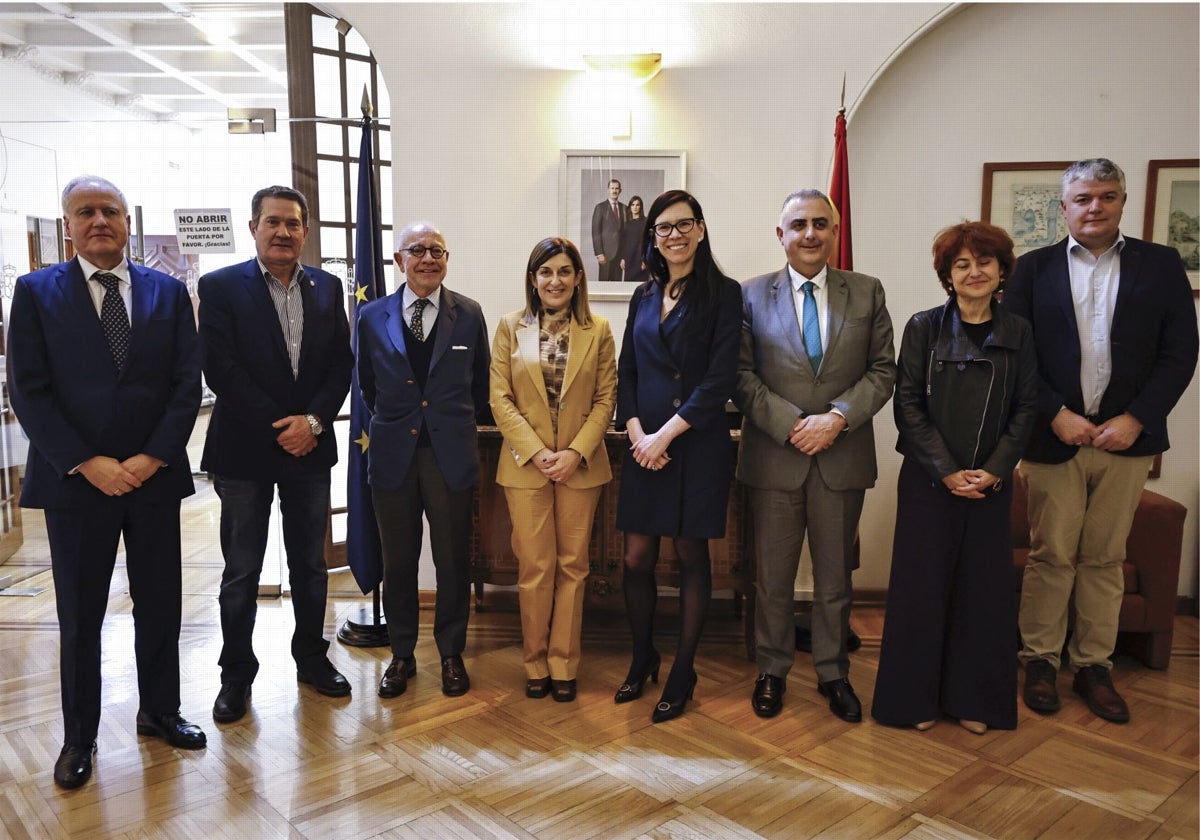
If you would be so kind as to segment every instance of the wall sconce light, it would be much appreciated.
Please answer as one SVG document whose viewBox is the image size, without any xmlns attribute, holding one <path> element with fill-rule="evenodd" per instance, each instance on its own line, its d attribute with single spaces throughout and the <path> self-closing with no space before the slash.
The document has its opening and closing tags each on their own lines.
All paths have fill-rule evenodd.
<svg viewBox="0 0 1200 840">
<path fill-rule="evenodd" d="M 662 67 L 662 57 L 660 53 L 641 53 L 639 54 L 598 54 L 584 55 L 583 60 L 591 70 L 601 74 L 618 77 L 638 85 L 643 84 L 658 74 Z"/>
<path fill-rule="evenodd" d="M 274 133 L 276 129 L 276 113 L 274 108 L 227 108 L 228 134 L 255 134 Z"/>
<path fill-rule="evenodd" d="M 338 18 L 335 25 L 335 28 L 343 37 L 348 36 L 353 27 L 349 22 L 342 18 Z"/>
</svg>

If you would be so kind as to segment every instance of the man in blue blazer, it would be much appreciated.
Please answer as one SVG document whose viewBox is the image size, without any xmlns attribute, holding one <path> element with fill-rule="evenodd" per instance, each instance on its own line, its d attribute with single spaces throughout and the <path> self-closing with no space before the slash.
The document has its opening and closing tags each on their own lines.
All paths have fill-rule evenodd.
<svg viewBox="0 0 1200 840">
<path fill-rule="evenodd" d="M 861 705 L 849 681 L 848 636 L 855 535 L 867 488 L 874 486 L 877 470 L 872 418 L 892 396 L 896 373 L 892 324 L 879 279 L 827 266 L 839 232 L 837 211 L 824 193 L 806 188 L 785 198 L 776 232 L 788 260 L 783 269 L 749 280 L 743 287 L 743 324 L 737 388 L 733 399 L 744 415 L 737 476 L 749 488 L 756 550 L 756 657 L 760 670 L 752 696 L 752 709 L 762 718 L 779 714 L 795 650 L 794 587 L 800 554 L 807 533 L 813 566 L 812 653 L 820 693 L 828 698 L 831 713 L 848 722 L 862 721 Z"/>
<path fill-rule="evenodd" d="M 428 520 L 437 587 L 433 633 L 441 659 L 442 689 L 447 696 L 463 695 L 471 685 L 462 658 L 469 615 L 471 520 L 472 492 L 479 478 L 477 424 L 492 422 L 488 402 L 490 353 L 486 324 L 479 304 L 442 286 L 450 257 L 442 234 L 431 224 L 418 222 L 401 231 L 394 260 L 407 281 L 398 291 L 361 308 L 357 328 L 357 372 L 364 402 L 369 412 L 368 476 L 381 540 L 383 567 L 383 600 L 393 658 L 378 687 L 381 698 L 402 695 L 417 669 L 413 654 L 418 632 L 418 574 L 424 517 Z"/>
<path fill-rule="evenodd" d="M 328 581 L 324 553 L 330 498 L 330 469 L 339 460 L 332 426 L 348 392 L 353 361 L 342 284 L 335 276 L 298 262 L 309 229 L 307 201 L 298 190 L 276 185 L 258 191 L 252 199 L 250 229 L 255 239 L 257 258 L 204 275 L 199 282 L 199 324 L 206 382 L 216 396 L 200 466 L 212 475 L 221 503 L 220 539 L 225 562 L 219 598 L 222 631 L 221 688 L 213 707 L 214 720 L 227 723 L 242 718 L 259 663 L 252 650 L 258 584 L 264 559 L 271 506 L 277 487 L 296 627 L 290 644 L 298 679 L 326 696 L 346 696 L 352 687 L 327 658 L 328 642 L 323 635 Z"/>
<path fill-rule="evenodd" d="M 1024 703 L 1036 712 L 1051 713 L 1060 708 L 1056 680 L 1067 627 L 1068 604 L 1073 591 L 1077 619 L 1068 649 L 1074 688 L 1095 715 L 1118 724 L 1129 720 L 1129 708 L 1111 683 L 1110 671 L 1124 589 L 1123 566 L 1127 536 L 1154 456 L 1169 448 L 1166 418 L 1190 382 L 1197 360 L 1197 326 L 1190 286 L 1176 250 L 1121 235 L 1119 228 L 1126 197 L 1124 172 L 1109 159 L 1079 160 L 1063 173 L 1061 202 L 1070 236 L 1062 242 L 1022 255 L 1004 293 L 1004 306 L 1032 322 L 1039 367 L 1039 414 L 1020 471 L 1028 486 L 1031 550 L 1023 584 L 1019 617 L 1025 666 Z"/>
<path fill-rule="evenodd" d="M 128 204 L 118 188 L 103 178 L 81 175 L 68 183 L 62 194 L 65 227 L 77 258 L 18 278 L 13 295 L 6 370 L 12 404 L 30 444 L 20 504 L 26 508 L 44 508 L 60 630 L 60 672 L 65 742 L 54 769 L 54 781 L 62 788 L 77 788 L 90 778 L 101 709 L 101 631 L 119 539 L 124 538 L 130 598 L 133 602 L 139 701 L 137 733 L 158 737 L 181 749 L 204 748 L 205 734 L 180 716 L 178 641 L 181 617 L 180 503 L 195 491 L 185 448 L 200 405 L 200 368 L 192 306 L 184 283 L 164 274 L 128 263 L 123 253 L 129 237 Z"/>
</svg>

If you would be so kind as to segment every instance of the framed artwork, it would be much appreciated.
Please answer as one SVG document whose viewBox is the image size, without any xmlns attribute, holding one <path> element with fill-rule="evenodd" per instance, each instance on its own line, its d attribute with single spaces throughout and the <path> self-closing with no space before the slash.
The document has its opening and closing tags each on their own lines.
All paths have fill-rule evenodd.
<svg viewBox="0 0 1200 840">
<path fill-rule="evenodd" d="M 1149 161 L 1143 239 L 1175 247 L 1180 253 L 1195 297 L 1200 297 L 1200 185 L 1200 159 L 1163 159 Z"/>
<path fill-rule="evenodd" d="M 1060 206 L 1062 173 L 1074 161 L 1050 161 L 1042 162 L 984 163 L 980 220 L 1002 227 L 1012 236 L 1017 257 L 1036 248 L 1053 244 L 1067 235 L 1065 220 Z"/>
<path fill-rule="evenodd" d="M 560 167 L 560 199 L 561 223 L 564 235 L 576 244 L 583 255 L 591 300 L 627 301 L 634 288 L 645 279 L 637 247 L 646 223 L 645 215 L 655 198 L 665 190 L 685 188 L 686 153 L 678 150 L 562 150 Z"/>
</svg>

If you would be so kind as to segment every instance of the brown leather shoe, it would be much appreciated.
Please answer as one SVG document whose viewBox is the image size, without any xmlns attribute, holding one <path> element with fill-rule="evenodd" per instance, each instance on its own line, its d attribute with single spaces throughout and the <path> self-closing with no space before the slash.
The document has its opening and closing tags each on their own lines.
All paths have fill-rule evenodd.
<svg viewBox="0 0 1200 840">
<path fill-rule="evenodd" d="M 403 659 L 399 658 L 393 658 L 380 681 L 377 692 L 380 697 L 384 699 L 398 697 L 406 691 L 408 680 L 416 675 L 417 668 L 414 658 Z"/>
<path fill-rule="evenodd" d="M 1084 698 L 1089 709 L 1100 718 L 1116 723 L 1127 723 L 1130 719 L 1130 714 L 1126 703 L 1113 686 L 1108 669 L 1101 665 L 1082 666 L 1076 673 L 1073 684 L 1073 690 Z"/>
<path fill-rule="evenodd" d="M 1023 701 L 1029 709 L 1044 714 L 1057 712 L 1061 706 L 1056 686 L 1057 671 L 1049 661 L 1037 659 L 1026 662 Z"/>
</svg>

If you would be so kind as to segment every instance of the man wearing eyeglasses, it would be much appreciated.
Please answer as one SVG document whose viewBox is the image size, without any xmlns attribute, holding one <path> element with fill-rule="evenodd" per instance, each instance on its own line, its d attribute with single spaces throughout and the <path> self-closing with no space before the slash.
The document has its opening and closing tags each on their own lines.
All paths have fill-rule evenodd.
<svg viewBox="0 0 1200 840">
<path fill-rule="evenodd" d="M 221 686 L 212 711 L 216 722 L 231 722 L 242 718 L 259 665 L 252 648 L 259 579 L 264 561 L 271 508 L 277 488 L 296 628 L 290 644 L 298 681 L 329 697 L 346 696 L 352 687 L 327 658 L 329 642 L 323 637 L 328 582 L 324 551 L 330 500 L 330 469 L 339 459 L 332 426 L 349 389 L 353 361 L 342 284 L 337 277 L 298 261 L 310 227 L 305 195 L 287 186 L 273 186 L 258 191 L 252 199 L 250 228 L 258 252 L 255 259 L 207 274 L 199 280 L 199 330 L 207 383 L 215 395 L 201 466 L 212 478 L 221 503 L 220 538 L 225 564 L 219 598 L 223 644 L 220 658 Z"/>
<path fill-rule="evenodd" d="M 629 218 L 629 207 L 618 200 L 623 187 L 618 179 L 611 179 L 608 184 L 608 198 L 598 203 L 594 208 L 591 228 L 594 252 L 599 266 L 597 280 L 601 282 L 608 281 L 621 281 L 619 255 L 622 229 Z"/>
<path fill-rule="evenodd" d="M 471 684 L 462 659 L 469 614 L 472 491 L 479 478 L 477 425 L 492 423 L 488 401 L 489 341 L 480 304 L 443 286 L 450 256 L 443 235 L 429 222 L 415 222 L 400 232 L 395 260 L 406 281 L 399 291 L 361 307 L 357 331 L 357 372 L 363 399 L 369 412 L 368 477 L 381 540 L 383 567 L 383 598 L 393 658 L 379 684 L 378 695 L 388 699 L 403 694 L 417 669 L 414 654 L 418 633 L 418 570 L 422 545 L 423 519 L 428 520 L 437 585 L 433 634 L 441 661 L 442 692 L 449 697 L 467 693 Z"/>
<path fill-rule="evenodd" d="M 820 695 L 827 697 L 832 714 L 853 724 L 862 720 L 862 707 L 849 681 L 848 632 L 855 533 L 867 489 L 875 484 L 877 471 L 872 418 L 891 397 L 896 375 L 892 325 L 879 279 L 827 266 L 839 233 L 837 210 L 821 191 L 808 189 L 791 194 L 784 202 L 776 232 L 788 262 L 782 269 L 750 280 L 743 286 L 742 346 L 734 401 L 745 416 L 737 477 L 749 487 L 757 556 L 756 657 L 760 670 L 752 696 L 752 710 L 762 718 L 779 714 L 795 650 L 794 587 L 800 554 L 806 535 L 810 545 L 814 583 L 811 644 Z"/>
</svg>

